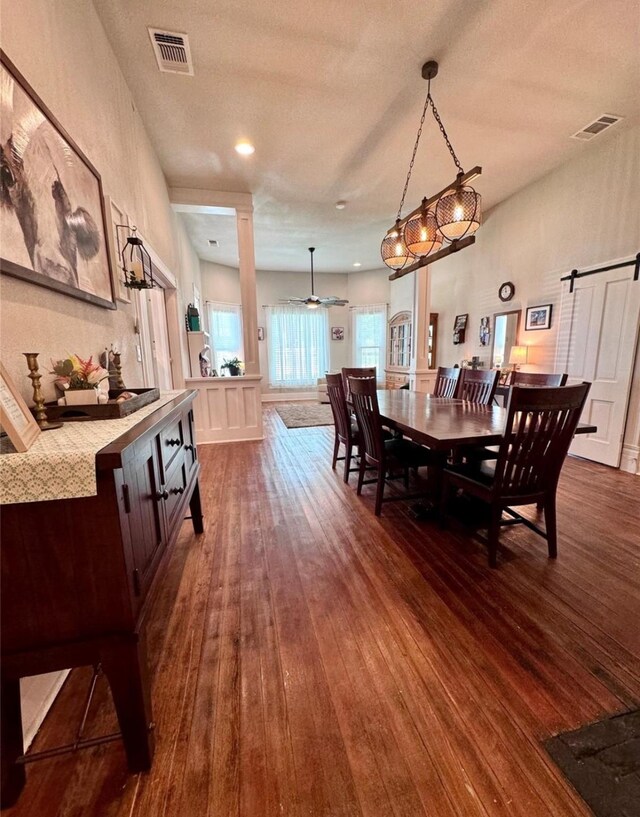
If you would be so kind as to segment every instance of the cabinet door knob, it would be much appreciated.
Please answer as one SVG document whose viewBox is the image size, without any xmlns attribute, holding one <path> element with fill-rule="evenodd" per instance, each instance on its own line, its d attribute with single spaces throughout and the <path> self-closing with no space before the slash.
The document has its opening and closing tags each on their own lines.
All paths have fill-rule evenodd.
<svg viewBox="0 0 640 817">
<path fill-rule="evenodd" d="M 161 500 L 167 500 L 169 497 L 169 492 L 165 489 L 162 490 L 157 492 L 155 496 L 156 500 L 160 501 Z"/>
<path fill-rule="evenodd" d="M 180 446 L 181 444 L 181 440 L 179 439 L 167 439 L 166 444 L 172 446 Z"/>
<path fill-rule="evenodd" d="M 176 495 L 180 495 L 184 493 L 184 487 L 178 487 L 180 488 L 175 488 L 171 489 L 170 493 Z"/>
</svg>

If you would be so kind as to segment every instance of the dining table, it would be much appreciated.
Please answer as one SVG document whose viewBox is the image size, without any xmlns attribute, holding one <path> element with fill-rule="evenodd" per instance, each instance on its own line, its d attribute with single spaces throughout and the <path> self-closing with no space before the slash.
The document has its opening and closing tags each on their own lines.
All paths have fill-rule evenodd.
<svg viewBox="0 0 640 817">
<path fill-rule="evenodd" d="M 423 392 L 398 390 L 377 390 L 380 416 L 384 425 L 400 432 L 417 443 L 442 452 L 449 451 L 461 446 L 475 445 L 492 446 L 499 445 L 502 439 L 508 410 L 498 405 L 482 405 L 459 399 L 438 397 Z M 585 434 L 597 432 L 597 427 L 587 423 L 579 423 L 575 434 Z"/>
</svg>

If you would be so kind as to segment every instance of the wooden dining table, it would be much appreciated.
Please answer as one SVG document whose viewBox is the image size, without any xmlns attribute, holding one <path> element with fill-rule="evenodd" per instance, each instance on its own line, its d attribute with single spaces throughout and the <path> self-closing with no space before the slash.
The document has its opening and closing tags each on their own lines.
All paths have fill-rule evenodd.
<svg viewBox="0 0 640 817">
<path fill-rule="evenodd" d="M 378 390 L 377 394 L 380 414 L 383 424 L 399 431 L 416 442 L 435 450 L 448 451 L 460 446 L 473 445 L 498 446 L 502 440 L 508 409 L 495 405 L 485 406 L 458 399 L 436 397 L 430 394 L 406 390 Z M 597 431 L 597 426 L 580 422 L 575 434 L 585 434 Z"/>
</svg>

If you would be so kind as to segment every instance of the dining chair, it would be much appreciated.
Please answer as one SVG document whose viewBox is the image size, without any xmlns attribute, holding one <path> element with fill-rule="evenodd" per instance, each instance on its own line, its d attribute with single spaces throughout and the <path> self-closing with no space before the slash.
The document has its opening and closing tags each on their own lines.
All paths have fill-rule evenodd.
<svg viewBox="0 0 640 817">
<path fill-rule="evenodd" d="M 342 367 L 342 375 L 345 397 L 348 403 L 351 403 L 351 398 L 349 381 L 349 377 L 367 378 L 371 377 L 376 378 L 377 374 L 376 367 L 351 367 L 353 368 Z"/>
<path fill-rule="evenodd" d="M 457 399 L 461 399 L 481 405 L 491 405 L 494 397 L 500 373 L 498 370 L 484 370 L 462 369 L 459 378 L 455 396 Z"/>
<path fill-rule="evenodd" d="M 405 488 L 408 488 L 409 470 L 431 465 L 435 462 L 433 452 L 409 440 L 398 437 L 391 439 L 386 439 L 380 416 L 377 395 L 377 386 L 375 377 L 360 378 L 351 376 L 349 382 L 351 397 L 357 420 L 361 443 L 359 448 L 360 460 L 357 493 L 361 494 L 363 485 L 373 482 L 377 483 L 375 503 L 375 515 L 380 516 L 382 502 L 424 498 L 424 491 L 412 494 L 406 493 L 390 497 L 384 497 L 385 486 L 388 476 L 399 468 L 402 472 Z M 377 478 L 364 481 L 367 465 L 377 469 Z"/>
<path fill-rule="evenodd" d="M 560 473 L 584 406 L 591 384 L 584 383 L 580 385 L 557 388 L 544 388 L 516 387 L 512 389 L 503 436 L 495 462 L 478 465 L 473 463 L 456 464 L 445 467 L 443 474 L 441 517 L 444 522 L 452 489 L 460 489 L 490 506 L 490 518 L 488 531 L 489 566 L 496 567 L 500 526 L 510 524 L 523 523 L 547 540 L 549 557 L 557 557 L 556 492 Z M 535 503 L 544 509 L 545 530 L 516 512 L 511 507 Z M 503 511 L 509 515 L 509 519 L 503 521 Z"/>
<path fill-rule="evenodd" d="M 552 374 L 528 372 L 522 372 L 517 370 L 512 373 L 511 385 L 543 387 L 560 387 L 565 386 L 568 376 L 566 373 L 560 374 Z"/>
<path fill-rule="evenodd" d="M 326 374 L 327 392 L 333 416 L 335 429 L 335 438 L 332 463 L 332 468 L 335 469 L 338 460 L 344 459 L 344 482 L 348 483 L 350 472 L 357 469 L 351 469 L 351 463 L 353 448 L 359 446 L 360 436 L 356 425 L 351 416 L 346 402 L 342 376 L 338 374 Z M 345 446 L 345 458 L 338 457 L 340 443 Z"/>
<path fill-rule="evenodd" d="M 433 395 L 437 397 L 453 398 L 457 389 L 460 376 L 461 369 L 457 367 L 448 368 L 444 367 L 438 367 L 438 371 L 435 385 Z"/>
</svg>

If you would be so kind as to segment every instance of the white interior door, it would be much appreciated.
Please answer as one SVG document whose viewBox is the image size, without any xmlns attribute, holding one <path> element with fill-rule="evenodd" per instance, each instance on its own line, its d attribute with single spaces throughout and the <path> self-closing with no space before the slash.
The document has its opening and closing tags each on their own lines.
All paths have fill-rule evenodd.
<svg viewBox="0 0 640 817">
<path fill-rule="evenodd" d="M 164 290 L 160 288 L 152 288 L 145 291 L 148 308 L 148 312 L 152 353 L 156 384 L 161 390 L 171 390 L 173 386 L 170 349 L 168 337 L 167 318 Z"/>
<path fill-rule="evenodd" d="M 617 468 L 620 462 L 634 359 L 637 341 L 640 310 L 640 281 L 633 281 L 634 266 L 627 267 L 576 279 L 573 293 L 569 293 L 569 282 L 563 285 L 556 371 L 568 372 L 568 385 L 588 380 L 592 385 L 581 420 L 596 425 L 598 430 L 595 434 L 577 436 L 570 449 L 571 453 Z"/>
</svg>

